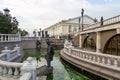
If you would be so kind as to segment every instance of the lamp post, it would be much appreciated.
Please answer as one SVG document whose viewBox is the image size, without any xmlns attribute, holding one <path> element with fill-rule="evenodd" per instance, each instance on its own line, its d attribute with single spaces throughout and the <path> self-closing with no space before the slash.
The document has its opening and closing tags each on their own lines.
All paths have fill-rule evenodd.
<svg viewBox="0 0 120 80">
<path fill-rule="evenodd" d="M 41 38 L 41 27 L 38 32 L 39 41 Z"/>
<path fill-rule="evenodd" d="M 4 10 L 5 15 L 8 16 L 9 16 L 9 14 L 10 10 L 6 8 Z"/>
<path fill-rule="evenodd" d="M 79 30 L 77 31 L 80 31 L 81 27 L 80 29 L 80 24 L 81 18 L 79 16 Z"/>
<path fill-rule="evenodd" d="M 83 29 L 83 21 L 84 9 L 82 7 L 81 11 L 82 19 L 82 31 Z"/>
<path fill-rule="evenodd" d="M 37 30 L 36 28 L 33 32 L 35 38 L 37 37 L 37 33 L 36 35 L 37 32 Z"/>
</svg>

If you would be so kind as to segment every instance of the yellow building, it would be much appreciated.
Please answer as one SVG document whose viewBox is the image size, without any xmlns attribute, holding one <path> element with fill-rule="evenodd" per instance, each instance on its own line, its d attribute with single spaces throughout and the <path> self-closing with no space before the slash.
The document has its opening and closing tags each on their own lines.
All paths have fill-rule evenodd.
<svg viewBox="0 0 120 80">
<path fill-rule="evenodd" d="M 82 25 L 82 17 L 80 16 L 81 17 L 72 18 L 67 20 L 63 20 L 45 29 L 44 30 L 44 31 L 48 31 L 48 33 L 50 37 L 54 36 L 55 38 L 59 38 L 61 36 L 65 36 L 69 34 L 71 34 L 71 35 L 81 30 L 82 28 L 81 29 Z M 86 27 L 87 26 L 95 23 L 95 19 L 92 18 L 87 15 L 84 15 L 83 18 L 83 26 Z"/>
</svg>

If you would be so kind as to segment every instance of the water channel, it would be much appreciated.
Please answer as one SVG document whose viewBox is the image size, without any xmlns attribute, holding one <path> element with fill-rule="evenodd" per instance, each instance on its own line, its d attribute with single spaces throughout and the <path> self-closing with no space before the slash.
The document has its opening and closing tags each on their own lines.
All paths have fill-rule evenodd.
<svg viewBox="0 0 120 80">
<path fill-rule="evenodd" d="M 70 65 L 66 64 L 64 60 L 63 60 L 58 56 L 56 57 L 54 57 L 53 62 L 52 60 L 51 64 L 53 67 L 54 68 L 53 73 L 47 76 L 46 76 L 42 79 L 37 79 L 40 80 L 97 80 L 99 79 L 91 79 L 89 76 L 89 78 L 86 76 L 80 73 L 79 69 L 78 69 L 74 67 L 71 66 L 73 65 Z M 41 60 L 38 65 L 42 65 L 45 64 L 46 66 L 46 62 L 44 58 L 42 57 L 41 56 Z M 104 80 L 105 79 L 101 79 L 99 80 Z M 33 50 L 32 54 L 34 52 L 35 53 Z M 30 51 L 31 53 L 31 50 Z"/>
</svg>

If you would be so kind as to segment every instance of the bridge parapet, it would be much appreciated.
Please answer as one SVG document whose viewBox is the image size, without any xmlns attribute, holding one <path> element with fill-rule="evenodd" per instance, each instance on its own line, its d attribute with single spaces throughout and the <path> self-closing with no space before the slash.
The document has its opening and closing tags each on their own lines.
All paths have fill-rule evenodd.
<svg viewBox="0 0 120 80">
<path fill-rule="evenodd" d="M 120 15 L 118 15 L 107 19 L 103 21 L 103 26 L 109 25 L 112 24 L 119 22 L 120 22 Z M 97 22 L 97 23 L 90 25 L 84 28 L 83 30 L 85 30 L 93 28 L 101 27 L 101 22 Z"/>
<path fill-rule="evenodd" d="M 120 57 L 118 56 L 111 55 L 95 52 L 87 51 L 79 49 L 74 48 L 69 46 L 66 46 L 61 54 L 62 58 L 74 65 L 85 70 L 98 75 L 108 79 L 117 80 L 119 80 L 120 78 Z"/>
<path fill-rule="evenodd" d="M 86 60 L 90 62 L 98 64 L 103 66 L 106 67 L 113 69 L 118 70 L 120 71 L 120 57 L 119 56 L 115 56 L 101 53 L 86 51 L 73 48 L 72 50 L 72 48 L 70 49 L 69 47 L 65 47 L 64 50 L 64 52 L 68 53 L 69 55 L 72 55 L 78 58 L 80 58 L 84 60 Z M 70 52 L 72 53 L 70 54 L 69 52 Z"/>
</svg>

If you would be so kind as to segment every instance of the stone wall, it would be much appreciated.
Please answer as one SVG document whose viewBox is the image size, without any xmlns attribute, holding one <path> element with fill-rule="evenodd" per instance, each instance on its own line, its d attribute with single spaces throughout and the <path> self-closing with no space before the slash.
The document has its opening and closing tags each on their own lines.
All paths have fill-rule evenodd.
<svg viewBox="0 0 120 80">
<path fill-rule="evenodd" d="M 36 40 L 22 40 L 22 43 L 23 49 L 35 49 L 36 47 Z"/>
<path fill-rule="evenodd" d="M 36 40 L 22 40 L 22 43 L 23 49 L 35 49 L 36 47 Z M 50 39 L 51 44 L 55 47 L 59 47 L 58 48 L 62 47 L 63 48 L 64 43 L 64 39 Z M 41 48 L 47 48 L 46 39 L 47 38 L 42 38 L 41 41 Z"/>
</svg>

